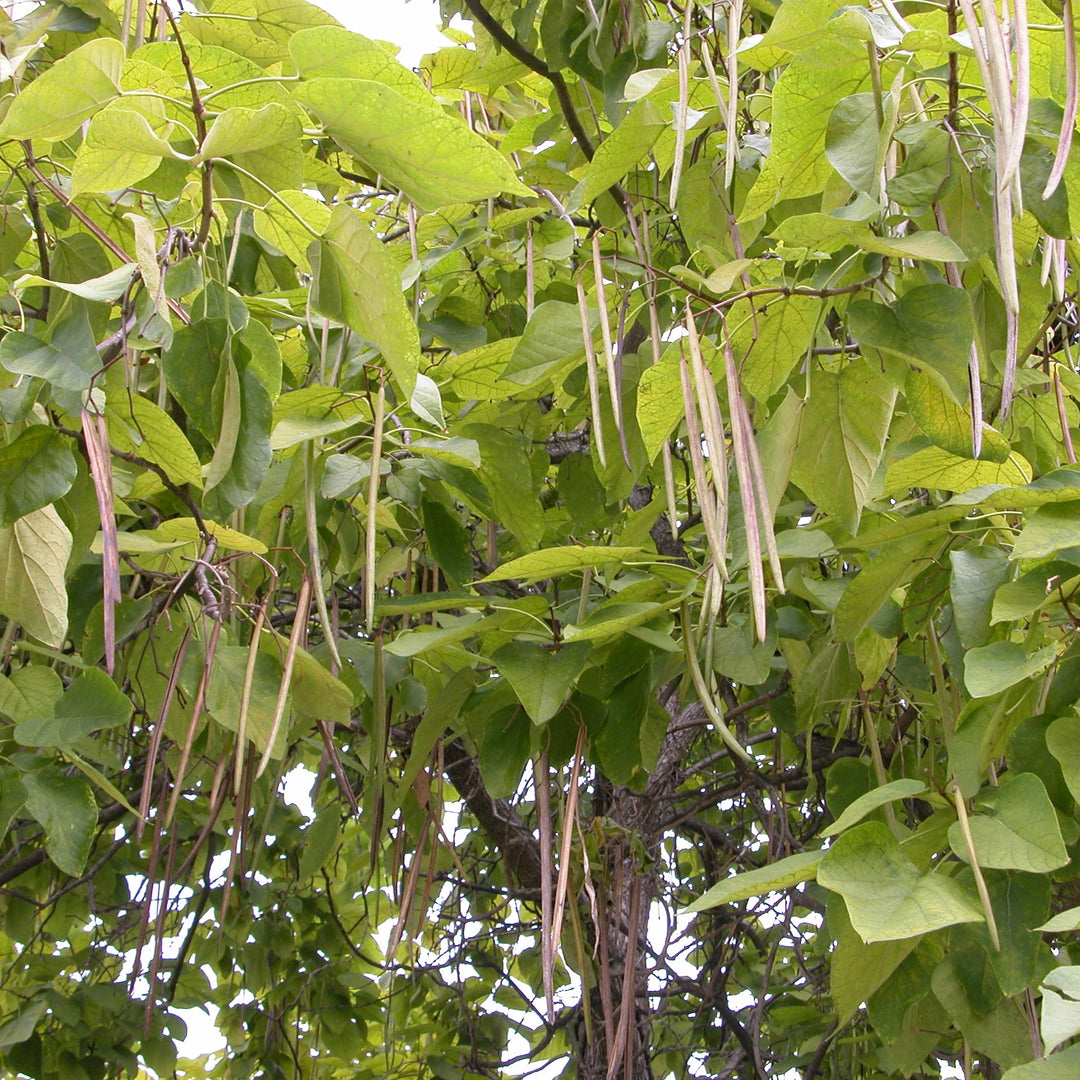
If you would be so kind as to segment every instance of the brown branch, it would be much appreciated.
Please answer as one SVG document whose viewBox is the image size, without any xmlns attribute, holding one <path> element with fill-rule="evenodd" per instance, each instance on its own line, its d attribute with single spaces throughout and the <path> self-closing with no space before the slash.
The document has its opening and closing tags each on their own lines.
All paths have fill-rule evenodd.
<svg viewBox="0 0 1080 1080">
<path fill-rule="evenodd" d="M 206 110 L 198 88 L 198 84 L 189 55 L 172 12 L 165 0 L 161 0 L 162 9 L 173 31 L 187 79 L 191 100 L 199 151 L 201 152 L 207 133 L 205 116 Z M 202 248 L 208 238 L 213 219 L 213 196 L 212 177 L 214 161 L 209 159 L 202 163 L 201 185 L 202 211 L 199 231 L 194 242 L 194 248 Z"/>
<path fill-rule="evenodd" d="M 484 7 L 480 0 L 465 0 L 466 6 L 474 18 L 503 49 L 520 62 L 550 82 L 555 92 L 568 126 L 586 158 L 591 161 L 595 152 L 594 145 L 585 130 L 573 104 L 567 84 L 560 72 L 552 69 L 542 60 L 527 49 L 498 22 Z"/>
</svg>

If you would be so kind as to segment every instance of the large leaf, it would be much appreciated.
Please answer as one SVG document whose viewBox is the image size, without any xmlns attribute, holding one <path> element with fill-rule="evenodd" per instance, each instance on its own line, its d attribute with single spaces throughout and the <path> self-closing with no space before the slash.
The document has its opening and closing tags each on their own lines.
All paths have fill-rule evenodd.
<svg viewBox="0 0 1080 1080">
<path fill-rule="evenodd" d="M 216 118 L 208 131 L 197 159 L 201 161 L 219 157 L 227 157 L 277 146 L 295 141 L 300 133 L 300 121 L 295 111 L 272 101 L 257 109 L 235 107 L 222 111 Z"/>
<path fill-rule="evenodd" d="M 613 564 L 638 563 L 646 564 L 654 560 L 655 556 L 650 557 L 642 548 L 587 547 L 551 548 L 531 553 L 505 563 L 481 581 L 492 581 L 513 579 L 526 584 L 583 570 Z"/>
<path fill-rule="evenodd" d="M 1028 655 L 1018 643 L 1001 641 L 970 650 L 965 656 L 964 677 L 966 688 L 973 697 L 989 697 L 1019 683 L 1046 668 L 1055 658 L 1057 649 L 1052 645 L 1045 646 Z"/>
<path fill-rule="evenodd" d="M 1041 781 L 1033 773 L 1023 773 L 1009 779 L 998 788 L 985 791 L 976 804 L 989 812 L 971 815 L 969 825 L 978 862 L 984 867 L 1044 873 L 1061 867 L 1069 861 L 1054 808 Z M 949 829 L 949 840 L 955 854 L 966 861 L 970 857 L 958 822 Z"/>
<path fill-rule="evenodd" d="M 811 51 L 797 58 L 787 66 L 773 89 L 771 132 L 774 146 L 743 208 L 741 220 L 749 220 L 766 212 L 781 199 L 793 199 L 823 190 L 833 170 L 823 153 L 828 119 L 837 102 L 860 89 L 867 79 L 866 66 L 851 48 L 829 44 L 833 62 L 830 67 L 821 63 L 821 56 Z"/>
<path fill-rule="evenodd" d="M 1013 548 L 1013 557 L 1017 559 L 1043 559 L 1052 557 L 1064 549 L 1080 546 L 1080 502 L 1069 502 L 1041 507 L 1027 518 Z"/>
<path fill-rule="evenodd" d="M 14 734 L 17 741 L 26 746 L 66 746 L 76 743 L 91 733 L 126 723 L 132 712 L 131 702 L 104 672 L 95 668 L 81 674 L 57 702 L 52 715 L 24 721 L 16 726 Z"/>
<path fill-rule="evenodd" d="M 870 813 L 882 806 L 898 800 L 912 798 L 925 791 L 925 784 L 917 780 L 901 779 L 885 784 L 857 798 L 845 808 L 839 817 L 820 834 L 822 838 L 840 834 L 860 821 Z"/>
<path fill-rule="evenodd" d="M 688 912 L 696 912 L 781 890 L 814 878 L 823 853 L 817 851 L 807 851 L 783 858 L 758 869 L 730 876 L 712 887 L 684 910 Z"/>
<path fill-rule="evenodd" d="M 1043 995 L 1042 1000 L 1040 1029 L 1044 1045 L 1050 1049 L 1080 1033 L 1080 966 L 1062 966 L 1053 969 L 1044 978 L 1041 987 Z"/>
<path fill-rule="evenodd" d="M 922 874 L 904 853 L 886 825 L 869 821 L 840 836 L 826 854 L 818 868 L 818 883 L 843 895 L 852 925 L 864 941 L 869 942 L 909 938 L 957 923 L 981 921 L 983 916 L 977 897 L 943 874 Z"/>
<path fill-rule="evenodd" d="M 457 115 L 404 96 L 383 83 L 364 79 L 320 78 L 300 84 L 295 97 L 318 117 L 329 133 L 427 211 L 453 203 L 477 201 L 503 194 L 533 195 L 516 176 L 508 161 Z"/>
<path fill-rule="evenodd" d="M 1002 1080 L 1074 1080 L 1080 1067 L 1080 1044 L 1076 1044 L 1042 1059 L 1010 1068 L 1002 1076 Z"/>
<path fill-rule="evenodd" d="M 349 326 L 378 347 L 405 396 L 411 395 L 419 362 L 419 338 L 417 328 L 402 298 L 400 270 L 370 226 L 360 215 L 345 204 L 334 209 L 323 237 L 309 249 L 313 275 L 311 302 L 316 311 Z"/>
<path fill-rule="evenodd" d="M 9 526 L 20 517 L 46 506 L 66 494 L 74 482 L 77 474 L 76 463 L 70 447 L 70 440 L 46 425 L 36 425 L 29 428 L 11 443 L 0 448 L 0 526 Z"/>
<path fill-rule="evenodd" d="M 108 37 L 90 41 L 58 60 L 52 67 L 28 84 L 14 99 L 0 126 L 0 139 L 63 139 L 75 132 L 82 123 L 119 94 L 121 70 L 124 62 L 124 49 L 120 42 Z"/>
<path fill-rule="evenodd" d="M 64 873 L 74 877 L 82 873 L 90 851 L 98 819 L 97 808 L 92 789 L 83 779 L 65 776 L 56 768 L 51 766 L 37 771 L 23 774 L 22 782 L 26 790 L 26 809 L 42 826 L 45 832 L 45 848 L 51 860 Z"/>
<path fill-rule="evenodd" d="M 21 517 L 11 525 L 0 528 L 0 612 L 19 623 L 31 634 L 53 648 L 62 648 L 68 627 L 68 597 L 65 574 L 72 547 L 72 536 L 53 505 L 48 505 Z"/>
<path fill-rule="evenodd" d="M 917 286 L 890 306 L 855 300 L 847 309 L 850 331 L 863 346 L 871 346 L 894 353 L 915 362 L 940 381 L 956 401 L 966 401 L 968 394 L 968 364 L 973 331 L 969 298 L 964 290 L 942 284 Z"/>
<path fill-rule="evenodd" d="M 559 711 L 569 692 L 570 686 L 581 672 L 591 652 L 590 646 L 586 643 L 565 645 L 555 652 L 541 645 L 522 642 L 512 642 L 495 651 L 491 658 L 502 676 L 508 680 L 532 721 L 536 724 L 544 724 Z"/>
<path fill-rule="evenodd" d="M 837 520 L 841 527 L 854 535 L 882 453 L 896 395 L 896 387 L 867 363 L 854 360 L 840 372 L 815 370 L 811 377 L 809 406 L 804 410 L 791 478 L 814 501 Z"/>
</svg>

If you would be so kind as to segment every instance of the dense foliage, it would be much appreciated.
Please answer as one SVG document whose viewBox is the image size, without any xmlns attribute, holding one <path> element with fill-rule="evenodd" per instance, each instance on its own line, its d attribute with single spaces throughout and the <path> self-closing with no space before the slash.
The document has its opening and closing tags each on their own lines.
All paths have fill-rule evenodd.
<svg viewBox="0 0 1080 1080">
<path fill-rule="evenodd" d="M 0 155 L 10 171 L 0 203 L 0 664 L 0 1071 L 13 1076 L 493 1077 L 536 1071 L 600 1078 L 937 1076 L 944 1060 L 985 1079 L 1063 1080 L 1080 1072 L 1080 883 L 1072 858 L 1080 841 L 1080 469 L 1073 204 L 1080 207 L 1080 167 L 1068 157 L 1078 92 L 1072 7 L 1027 0 L 684 0 L 442 0 L 442 14 L 472 20 L 415 72 L 304 0 L 42 0 L 0 17 Z M 193 1009 L 214 1019 L 226 1048 L 176 1061 Z"/>
</svg>

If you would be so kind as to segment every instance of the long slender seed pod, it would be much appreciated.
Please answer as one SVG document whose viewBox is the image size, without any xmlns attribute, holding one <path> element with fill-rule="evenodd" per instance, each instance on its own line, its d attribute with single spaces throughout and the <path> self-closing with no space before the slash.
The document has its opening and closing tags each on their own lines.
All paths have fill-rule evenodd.
<svg viewBox="0 0 1080 1080">
<path fill-rule="evenodd" d="M 533 780 L 536 798 L 535 802 L 538 821 L 541 868 L 541 958 L 542 980 L 548 1023 L 554 1023 L 554 972 L 556 957 L 556 948 L 553 943 L 553 865 L 554 843 L 552 825 L 549 757 L 546 750 L 533 761 Z"/>
<path fill-rule="evenodd" d="M 749 459 L 746 432 L 740 417 L 736 417 L 732 423 L 734 457 L 739 484 L 740 499 L 743 510 L 743 521 L 745 533 L 752 613 L 758 640 L 764 642 L 766 635 L 766 601 L 759 526 L 759 515 Z"/>
<path fill-rule="evenodd" d="M 707 44 L 703 41 L 701 51 L 701 59 L 720 114 L 726 130 L 731 123 L 728 111 L 728 99 L 720 85 L 716 72 Z"/>
<path fill-rule="evenodd" d="M 1028 23 L 1027 0 L 1012 0 L 1014 18 L 1016 67 L 1014 83 L 1011 123 L 1011 135 L 1006 156 L 1004 172 L 998 181 L 1001 186 L 1013 187 L 1015 192 L 1019 192 L 1019 167 L 1025 139 L 1030 103 L 1030 49 Z M 1016 212 L 1021 212 L 1021 207 L 1017 203 Z"/>
<path fill-rule="evenodd" d="M 686 134 L 688 119 L 690 34 L 691 17 L 693 5 L 686 2 L 682 40 L 677 56 L 678 80 L 678 96 L 675 119 L 675 144 L 669 192 L 669 207 L 674 212 L 676 207 L 685 154 Z"/>
<path fill-rule="evenodd" d="M 1065 448 L 1067 459 L 1070 464 L 1076 464 L 1077 460 L 1068 421 L 1060 375 L 1059 365 L 1054 365 L 1052 372 L 1053 384 L 1057 409 L 1063 444 Z"/>
<path fill-rule="evenodd" d="M 599 234 L 594 232 L 592 239 L 592 258 L 604 353 L 605 366 L 609 387 L 609 393 L 615 427 L 621 438 L 623 429 L 622 416 L 622 404 L 618 376 L 615 366 L 614 349 L 605 287 L 603 277 L 603 265 L 600 251 Z"/>
<path fill-rule="evenodd" d="M 262 776 L 272 755 L 285 714 L 297 650 L 304 634 L 310 610 L 311 596 L 311 579 L 306 573 L 302 578 L 300 589 L 297 597 L 292 629 L 282 668 L 282 673 L 278 695 L 267 741 L 258 765 L 255 776 L 256 781 Z"/>
<path fill-rule="evenodd" d="M 684 653 L 688 669 L 702 705 L 721 738 L 736 758 L 745 763 L 752 763 L 753 759 L 742 746 L 728 727 L 720 710 L 705 682 L 694 650 L 692 629 L 690 623 L 688 607 L 684 601 L 680 610 Z"/>
<path fill-rule="evenodd" d="M 578 818 L 579 784 L 585 744 L 586 729 L 584 725 L 579 727 L 563 815 L 559 870 L 554 900 L 551 943 L 553 964 L 560 944 L 570 876 L 570 861 L 571 845 L 574 828 L 580 829 Z"/>
<path fill-rule="evenodd" d="M 266 601 L 259 606 L 249 645 L 241 694 L 237 727 L 233 776 L 233 793 L 239 796 L 242 786 L 244 771 L 243 767 L 247 749 L 247 722 L 261 635 L 266 613 Z"/>
<path fill-rule="evenodd" d="M 697 407 L 685 356 L 680 356 L 680 372 L 688 437 L 688 445 L 704 530 L 713 561 L 722 568 L 726 578 L 726 535 L 720 532 L 717 503 L 706 472 L 701 443 L 701 434 L 697 413 Z"/>
<path fill-rule="evenodd" d="M 1041 197 L 1045 201 L 1055 192 L 1062 178 L 1069 159 L 1077 116 L 1078 100 L 1080 96 L 1080 74 L 1078 70 L 1076 33 L 1072 12 L 1072 0 L 1064 0 L 1063 17 L 1064 45 L 1066 76 L 1066 98 L 1060 138 L 1054 162 Z"/>
<path fill-rule="evenodd" d="M 954 775 L 953 782 L 953 791 L 958 822 L 975 881 L 976 887 L 985 915 L 988 933 L 995 951 L 1000 953 L 1001 949 L 1000 940 L 995 915 L 987 886 L 977 857 L 964 797 Z"/>
<path fill-rule="evenodd" d="M 774 581 L 778 590 L 782 594 L 786 593 L 771 514 L 767 486 L 757 444 L 748 410 L 742 397 L 741 386 L 739 392 L 738 410 L 743 428 L 746 434 L 752 478 L 755 486 L 761 533 Z"/>
<path fill-rule="evenodd" d="M 727 64 L 728 94 L 725 165 L 725 191 L 730 193 L 739 152 L 736 125 L 738 113 L 738 63 L 737 59 L 743 13 L 743 0 L 730 0 L 728 12 L 728 41 Z"/>
<path fill-rule="evenodd" d="M 717 527 L 725 553 L 727 548 L 729 491 L 727 453 L 724 422 L 713 378 L 704 361 L 690 304 L 687 300 L 685 320 L 697 401 L 709 455 L 713 488 L 716 497 L 717 511 Z M 719 564 L 726 579 L 726 562 L 722 561 Z"/>
<path fill-rule="evenodd" d="M 325 588 L 321 564 L 321 554 L 316 513 L 316 495 L 314 479 L 314 453 L 312 442 L 307 442 L 305 449 L 306 454 L 305 467 L 305 503 L 307 536 L 309 553 L 310 571 L 312 575 L 316 607 L 326 643 L 332 660 L 340 671 L 342 664 L 326 602 Z"/>
<path fill-rule="evenodd" d="M 385 418 L 385 379 L 380 375 L 375 405 L 373 440 L 370 463 L 371 467 L 369 476 L 367 506 L 365 544 L 365 609 L 366 627 L 368 634 L 373 634 L 375 623 L 375 579 L 377 516 L 383 435 Z"/>
<path fill-rule="evenodd" d="M 587 379 L 589 392 L 592 429 L 592 435 L 601 467 L 606 468 L 602 415 L 600 404 L 598 372 L 595 351 L 593 347 L 592 331 L 584 289 L 579 278 L 576 282 L 578 304 L 581 323 L 586 362 Z"/>
<path fill-rule="evenodd" d="M 677 537 L 679 520 L 678 515 L 677 492 L 674 477 L 673 463 L 670 442 L 665 440 L 661 448 L 661 457 L 670 530 L 672 537 Z"/>
</svg>

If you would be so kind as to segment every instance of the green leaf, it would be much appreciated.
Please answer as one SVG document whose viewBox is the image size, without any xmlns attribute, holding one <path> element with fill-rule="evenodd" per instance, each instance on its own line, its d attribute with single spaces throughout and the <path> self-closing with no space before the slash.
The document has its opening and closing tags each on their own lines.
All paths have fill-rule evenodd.
<svg viewBox="0 0 1080 1080">
<path fill-rule="evenodd" d="M 173 419 L 149 399 L 139 395 L 124 395 L 117 397 L 110 396 L 106 411 L 110 441 L 119 450 L 132 453 L 161 467 L 172 482 L 177 485 L 190 484 L 202 486 L 201 463 L 187 438 Z"/>
<path fill-rule="evenodd" d="M 774 619 L 769 622 L 765 642 L 759 643 L 751 621 L 747 620 L 741 626 L 733 625 L 715 628 L 713 632 L 713 667 L 721 675 L 743 685 L 756 686 L 765 682 L 771 673 L 772 665 L 778 642 L 778 635 Z"/>
<path fill-rule="evenodd" d="M 1028 516 L 1014 545 L 1012 555 L 1013 559 L 1044 559 L 1053 557 L 1062 550 L 1080 545 L 1080 501 L 1072 501 L 1041 507 Z"/>
<path fill-rule="evenodd" d="M 942 128 L 934 126 L 924 131 L 908 149 L 902 164 L 886 185 L 887 194 L 891 200 L 904 207 L 919 207 L 928 206 L 936 200 L 949 176 L 952 165 L 953 144 L 949 133 Z"/>
<path fill-rule="evenodd" d="M 152 174 L 164 159 L 178 156 L 167 139 L 174 126 L 166 117 L 163 105 L 154 100 L 156 115 L 152 117 L 125 105 L 126 98 L 109 104 L 91 119 L 85 138 L 79 146 L 72 171 L 72 197 L 91 192 L 118 191 L 136 184 Z"/>
<path fill-rule="evenodd" d="M 891 986 L 893 974 L 914 950 L 936 939 L 915 937 L 894 941 L 864 942 L 851 925 L 846 904 L 837 893 L 828 896 L 827 916 L 830 935 L 837 942 L 832 952 L 829 989 L 837 1011 L 842 1020 L 849 1018 L 880 988 Z"/>
<path fill-rule="evenodd" d="M 1069 861 L 1053 806 L 1041 781 L 1035 774 L 1025 773 L 1009 779 L 997 789 L 983 790 L 976 802 L 989 812 L 971 815 L 969 823 L 979 865 L 984 867 L 1045 873 L 1063 866 Z M 955 854 L 967 862 L 968 854 L 958 821 L 949 828 L 949 840 Z"/>
<path fill-rule="evenodd" d="M 469 583 L 473 576 L 473 559 L 470 548 L 470 540 L 468 532 L 458 517 L 440 503 L 425 499 L 421 503 L 424 529 L 429 551 L 449 582 L 458 585 Z"/>
<path fill-rule="evenodd" d="M 119 94 L 121 72 L 125 54 L 121 42 L 110 38 L 97 38 L 74 50 L 26 85 L 14 99 L 0 126 L 0 139 L 34 139 L 61 140 L 74 133 L 82 123 Z"/>
<path fill-rule="evenodd" d="M 36 425 L 27 429 L 13 442 L 0 448 L 0 526 L 10 526 L 20 517 L 54 502 L 69 491 L 77 475 L 76 463 L 70 447 L 70 440 L 46 425 Z"/>
<path fill-rule="evenodd" d="M 17 723 L 38 717 L 53 715 L 55 705 L 63 693 L 63 684 L 57 672 L 51 668 L 40 666 L 27 666 L 13 670 L 9 676 L 0 676 L 0 714 Z"/>
<path fill-rule="evenodd" d="M 756 870 L 730 876 L 712 887 L 684 910 L 689 913 L 707 910 L 726 903 L 731 903 L 777 891 L 814 879 L 823 855 L 821 851 L 806 851 L 780 859 Z"/>
<path fill-rule="evenodd" d="M 899 355 L 918 364 L 929 374 L 935 377 L 957 402 L 965 402 L 968 396 L 968 364 L 973 331 L 970 303 L 967 293 L 962 289 L 942 284 L 918 285 L 890 306 L 856 299 L 849 305 L 847 314 L 850 331 L 863 347 L 870 346 Z M 955 261 L 955 254 L 947 261 Z"/>
<path fill-rule="evenodd" d="M 895 258 L 957 263 L 966 261 L 965 253 L 955 242 L 937 231 L 926 230 L 899 237 L 880 237 L 871 233 L 861 233 L 854 237 L 862 249 Z"/>
<path fill-rule="evenodd" d="M 1049 933 L 1061 933 L 1074 931 L 1080 928 L 1080 906 L 1073 907 L 1054 916 L 1039 926 L 1035 928 L 1038 932 Z"/>
<path fill-rule="evenodd" d="M 301 30 L 288 37 L 289 52 L 301 79 L 337 78 L 369 80 L 385 84 L 404 96 L 423 104 L 434 104 L 432 94 L 416 74 L 395 59 L 383 45 L 360 34 L 337 26 L 323 26 Z"/>
<path fill-rule="evenodd" d="M 512 432 L 490 425 L 477 423 L 464 425 L 460 434 L 479 443 L 484 470 L 482 476 L 499 520 L 505 524 L 525 550 L 538 548 L 544 526 L 543 510 L 537 496 L 531 468 L 523 441 Z"/>
<path fill-rule="evenodd" d="M 1020 644 L 1001 641 L 970 650 L 965 655 L 964 678 L 966 689 L 975 698 L 990 697 L 1042 671 L 1055 659 L 1056 649 L 1054 645 L 1047 645 L 1028 655 Z"/>
<path fill-rule="evenodd" d="M 169 391 L 179 404 L 189 422 L 211 443 L 216 442 L 221 424 L 221 405 L 219 400 L 215 406 L 215 388 L 221 374 L 229 333 L 228 323 L 222 318 L 194 319 L 189 326 L 182 327 L 175 333 L 171 346 L 163 353 L 163 367 Z"/>
<path fill-rule="evenodd" d="M 917 536 L 881 550 L 866 560 L 864 566 L 845 589 L 836 608 L 834 619 L 834 634 L 839 641 L 853 641 L 871 622 L 895 590 L 916 575 L 921 570 L 923 560 L 935 553 L 940 541 L 935 540 L 928 544 L 925 538 Z"/>
<path fill-rule="evenodd" d="M 797 57 L 785 69 L 773 89 L 771 134 L 772 148 L 740 214 L 740 221 L 748 221 L 763 214 L 782 199 L 792 199 L 822 191 L 833 172 L 824 154 L 826 127 L 833 108 L 843 98 L 859 90 L 867 80 L 868 72 L 859 48 L 831 41 L 832 64 L 825 66 L 822 55 L 812 50 Z"/>
<path fill-rule="evenodd" d="M 1076 801 L 1080 804 L 1080 717 L 1072 715 L 1062 717 L 1052 722 L 1046 731 L 1046 744 L 1051 754 L 1060 764 L 1064 778 L 1070 793 Z"/>
<path fill-rule="evenodd" d="M 865 943 L 909 938 L 957 923 L 983 920 L 983 914 L 977 899 L 956 882 L 942 874 L 922 874 L 903 852 L 886 825 L 876 822 L 867 822 L 840 836 L 825 855 L 818 869 L 818 883 L 843 896 L 853 926 Z"/>
<path fill-rule="evenodd" d="M 980 545 L 951 551 L 950 598 L 961 644 L 968 649 L 985 645 L 990 637 L 990 618 L 996 592 L 1010 574 L 1007 554 L 996 546 Z"/>
<path fill-rule="evenodd" d="M 1052 1048 L 1080 1033 L 1080 966 L 1060 966 L 1050 971 L 1041 983 L 1042 999 L 1040 1030 L 1044 1046 Z"/>
<path fill-rule="evenodd" d="M 584 352 L 581 318 L 577 304 L 551 300 L 537 306 L 526 326 L 524 333 L 517 341 L 509 360 L 501 374 L 502 378 L 524 386 L 532 385 L 557 362 Z M 591 311 L 590 318 L 594 325 L 599 321 L 599 314 Z"/>
<path fill-rule="evenodd" d="M 823 838 L 838 835 L 859 822 L 870 813 L 882 806 L 895 801 L 916 797 L 926 790 L 926 785 L 919 781 L 908 779 L 900 779 L 886 784 L 860 796 L 850 803 L 836 820 L 819 834 Z"/>
<path fill-rule="evenodd" d="M 1020 454 L 1013 453 L 1003 462 L 958 457 L 937 446 L 925 448 L 892 463 L 887 470 L 884 484 L 886 493 L 897 493 L 916 487 L 962 492 L 989 485 L 1023 485 L 1032 479 L 1031 465 Z"/>
<path fill-rule="evenodd" d="M 269 148 L 292 142 L 299 138 L 301 129 L 300 121 L 296 111 L 278 103 L 271 102 L 257 109 L 235 107 L 224 110 L 216 117 L 207 134 L 195 163 Z"/>
<path fill-rule="evenodd" d="M 510 642 L 492 654 L 491 659 L 503 677 L 507 679 L 534 724 L 544 724 L 557 713 L 568 695 L 570 687 L 582 670 L 591 652 L 591 646 L 586 643 L 565 645 L 555 652 L 541 645 L 524 642 Z"/>
<path fill-rule="evenodd" d="M 92 789 L 83 779 L 64 776 L 56 767 L 48 766 L 39 770 L 23 774 L 22 781 L 27 793 L 26 809 L 42 826 L 45 832 L 45 848 L 51 860 L 65 874 L 76 877 L 83 873 L 98 822 L 98 812 Z"/>
<path fill-rule="evenodd" d="M 483 582 L 513 579 L 524 584 L 531 584 L 547 578 L 553 578 L 590 568 L 625 563 L 647 565 L 657 559 L 640 548 L 629 548 L 594 546 L 580 547 L 550 548 L 534 552 L 507 562 L 481 580 Z"/>
<path fill-rule="evenodd" d="M 759 310 L 752 314 L 747 306 L 748 318 L 736 326 L 731 336 L 735 356 L 746 356 L 742 369 L 743 383 L 746 390 L 761 401 L 765 401 L 779 390 L 791 374 L 792 370 L 812 346 L 822 308 L 821 301 L 814 297 L 795 296 L 769 304 L 764 311 Z M 744 307 L 741 303 L 733 308 L 733 315 L 741 315 Z"/>
<path fill-rule="evenodd" d="M 646 98 L 635 103 L 617 126 L 597 148 L 595 155 L 589 165 L 580 204 L 586 206 L 619 181 L 645 158 L 664 129 L 665 119 L 654 102 Z"/>
<path fill-rule="evenodd" d="M 674 345 L 666 348 L 659 362 L 649 367 L 642 373 L 637 390 L 636 416 L 647 458 L 651 462 L 655 461 L 661 449 L 681 423 L 684 417 L 678 347 Z"/>
<path fill-rule="evenodd" d="M 81 392 L 89 389 L 94 372 L 84 365 L 81 356 L 71 357 L 64 349 L 53 343 L 47 343 L 29 334 L 19 331 L 10 331 L 0 342 L 0 364 L 14 374 L 36 377 L 65 390 Z"/>
<path fill-rule="evenodd" d="M 841 372 L 814 370 L 810 378 L 810 400 L 804 410 L 791 478 L 810 498 L 837 520 L 838 524 L 852 534 L 856 532 L 871 481 L 881 457 L 897 391 L 893 384 L 865 361 L 851 361 Z"/>
<path fill-rule="evenodd" d="M 918 368 L 912 368 L 906 381 L 905 396 L 909 413 L 927 437 L 937 446 L 958 457 L 966 458 L 972 455 L 972 427 L 970 414 L 950 397 L 936 380 Z M 1007 461 L 1012 449 L 1005 437 L 984 423 L 981 459 L 1002 462 Z"/>
<path fill-rule="evenodd" d="M 207 708 L 215 720 L 230 731 L 238 732 L 241 715 L 242 696 L 249 653 L 247 646 L 218 646 L 215 653 L 206 698 Z M 260 651 L 257 655 L 252 676 L 245 731 L 257 752 L 262 753 L 267 749 L 282 676 L 281 664 L 277 656 L 267 651 Z M 281 726 L 271 751 L 273 757 L 281 759 L 288 743 L 287 734 L 288 723 Z M 284 716 L 290 716 L 288 706 Z"/>
<path fill-rule="evenodd" d="M 59 289 L 86 300 L 100 302 L 114 302 L 127 290 L 138 267 L 137 263 L 126 263 L 105 274 L 79 282 L 54 281 L 37 275 L 23 275 L 13 284 L 15 289 L 23 289 L 40 286 Z"/>
<path fill-rule="evenodd" d="M 310 268 L 307 253 L 312 240 L 324 233 L 330 221 L 331 211 L 326 204 L 302 191 L 285 190 L 277 192 L 277 197 L 268 201 L 264 207 L 254 210 L 253 225 L 256 233 L 287 256 L 300 267 L 306 270 Z"/>
<path fill-rule="evenodd" d="M 400 270 L 372 229 L 358 213 L 345 204 L 334 208 L 324 236 L 309 249 L 313 275 L 311 304 L 316 311 L 348 326 L 377 346 L 406 398 L 411 395 L 419 362 L 419 334 L 402 295 Z"/>
<path fill-rule="evenodd" d="M 50 647 L 58 649 L 63 646 L 68 627 L 68 597 L 65 574 L 72 547 L 72 536 L 53 505 L 48 505 L 21 517 L 11 525 L 0 528 L 0 612 L 19 623 L 31 634 Z"/>
<path fill-rule="evenodd" d="M 1002 1076 L 1002 1080 L 1074 1080 L 1080 1068 L 1080 1044 L 1076 1044 L 1056 1053 L 1052 1053 L 1049 1057 L 1009 1068 Z"/>
<path fill-rule="evenodd" d="M 56 703 L 53 715 L 25 721 L 15 726 L 14 734 L 16 741 L 25 746 L 63 746 L 75 743 L 96 731 L 119 726 L 126 723 L 131 716 L 132 708 L 130 701 L 101 669 L 92 668 L 81 674 Z"/>
<path fill-rule="evenodd" d="M 38 1022 L 45 1012 L 48 1004 L 46 998 L 42 997 L 32 1001 L 18 1013 L 16 1017 L 0 1026 L 0 1049 L 6 1050 L 31 1038 Z"/>
<path fill-rule="evenodd" d="M 460 116 L 406 97 L 383 83 L 363 79 L 321 78 L 300 84 L 294 96 L 321 120 L 328 133 L 427 211 L 460 202 L 474 202 L 504 194 L 532 197 L 534 193 L 520 182 L 505 157 L 470 128 Z"/>
<path fill-rule="evenodd" d="M 882 143 L 878 110 L 883 102 L 872 93 L 859 93 L 843 98 L 835 105 L 828 119 L 824 148 L 825 156 L 840 175 L 855 191 L 876 195 L 880 183 L 881 157 L 885 148 Z M 895 106 L 890 97 L 885 102 L 895 116 Z"/>
</svg>

